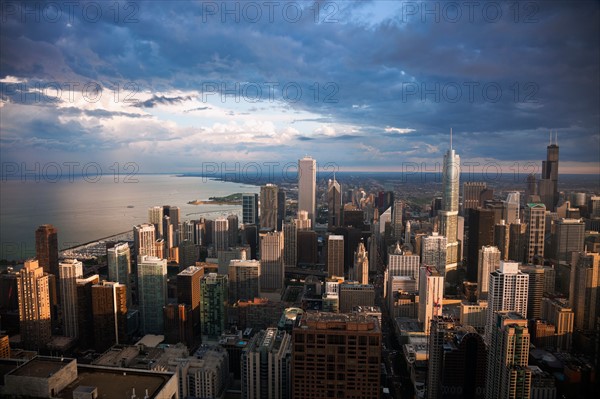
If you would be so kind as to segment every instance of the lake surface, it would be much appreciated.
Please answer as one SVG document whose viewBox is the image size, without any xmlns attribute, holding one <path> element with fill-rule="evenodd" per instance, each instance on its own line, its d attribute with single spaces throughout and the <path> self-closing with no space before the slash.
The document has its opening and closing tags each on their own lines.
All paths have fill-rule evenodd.
<svg viewBox="0 0 600 399">
<path fill-rule="evenodd" d="M 4 180 L 0 182 L 0 259 L 20 259 L 35 256 L 35 229 L 42 224 L 53 224 L 58 230 L 59 249 L 76 245 L 129 230 L 136 224 L 147 222 L 148 218 L 147 211 L 149 207 L 159 205 L 171 205 L 180 207 L 180 220 L 197 219 L 201 217 L 214 218 L 236 213 L 241 219 L 241 205 L 189 205 L 188 200 L 206 200 L 210 197 L 218 197 L 240 192 L 259 193 L 260 187 L 238 183 L 217 181 L 201 177 L 183 177 L 175 175 L 135 175 L 136 182 L 124 182 L 122 176 L 116 183 L 113 176 L 103 176 L 96 182 L 89 182 L 80 177 L 73 180 L 63 179 L 56 182 L 38 181 Z"/>
</svg>

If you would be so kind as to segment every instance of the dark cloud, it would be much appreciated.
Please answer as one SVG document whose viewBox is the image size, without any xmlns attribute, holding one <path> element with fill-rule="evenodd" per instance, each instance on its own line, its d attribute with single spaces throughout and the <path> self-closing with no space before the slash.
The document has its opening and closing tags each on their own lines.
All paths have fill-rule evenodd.
<svg viewBox="0 0 600 399">
<path fill-rule="evenodd" d="M 192 96 L 185 96 L 173 97 L 159 96 L 153 95 L 151 98 L 142 102 L 139 102 L 132 106 L 143 108 L 152 108 L 158 105 L 168 105 L 177 104 L 192 99 Z"/>
</svg>

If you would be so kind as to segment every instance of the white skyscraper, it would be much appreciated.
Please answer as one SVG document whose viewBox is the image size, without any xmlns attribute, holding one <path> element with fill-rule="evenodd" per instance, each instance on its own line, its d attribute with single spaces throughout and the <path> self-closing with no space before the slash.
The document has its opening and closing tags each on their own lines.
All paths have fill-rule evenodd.
<svg viewBox="0 0 600 399">
<path fill-rule="evenodd" d="M 153 224 L 156 230 L 156 238 L 162 238 L 163 232 L 163 206 L 155 206 L 148 209 L 148 223 Z"/>
<path fill-rule="evenodd" d="M 444 286 L 444 278 L 435 268 L 429 267 L 421 267 L 420 271 L 419 292 L 419 304 L 418 319 L 423 325 L 425 334 L 429 334 L 430 328 L 430 322 L 433 317 L 442 315 L 443 296 Z"/>
<path fill-rule="evenodd" d="M 216 251 L 220 251 L 227 250 L 229 246 L 228 237 L 229 233 L 228 229 L 228 220 L 225 218 L 219 218 L 214 221 L 213 239 L 213 243 Z"/>
<path fill-rule="evenodd" d="M 488 295 L 489 279 L 490 273 L 498 268 L 500 264 L 500 252 L 498 248 L 494 246 L 485 246 L 479 249 L 478 267 L 478 283 L 479 299 L 486 299 Z"/>
<path fill-rule="evenodd" d="M 447 242 L 446 237 L 440 235 L 436 232 L 433 232 L 432 235 L 421 238 L 421 258 L 423 266 L 430 266 L 434 267 L 439 271 L 441 275 L 445 275 L 446 263 Z"/>
<path fill-rule="evenodd" d="M 311 225 L 315 226 L 316 196 L 316 161 L 310 157 L 306 156 L 298 161 L 298 210 L 301 211 L 303 210 L 308 212 L 308 217 L 311 221 Z"/>
<path fill-rule="evenodd" d="M 388 279 L 394 276 L 406 276 L 414 278 L 416 281 L 417 286 L 419 285 L 420 271 L 419 272 L 420 262 L 420 257 L 409 252 L 402 252 L 398 243 L 393 253 L 388 254 L 388 266 L 387 271 Z"/>
<path fill-rule="evenodd" d="M 525 318 L 527 314 L 527 308 L 529 281 L 529 275 L 519 271 L 519 262 L 500 261 L 500 269 L 490 272 L 489 277 L 488 306 L 486 327 L 485 332 L 486 342 L 490 343 L 491 335 L 493 328 L 493 324 L 496 317 L 495 313 L 501 311 L 510 311 L 519 313 Z"/>
<path fill-rule="evenodd" d="M 63 317 L 63 335 L 69 337 L 75 338 L 79 336 L 78 329 L 77 287 L 76 280 L 83 276 L 82 269 L 82 262 L 75 260 L 65 260 L 59 263 L 59 270 L 61 302 Z"/>
<path fill-rule="evenodd" d="M 145 223 L 143 224 L 134 226 L 133 230 L 134 236 L 134 246 L 138 259 L 144 256 L 156 256 L 155 240 L 156 242 L 156 230 L 154 224 Z"/>
</svg>

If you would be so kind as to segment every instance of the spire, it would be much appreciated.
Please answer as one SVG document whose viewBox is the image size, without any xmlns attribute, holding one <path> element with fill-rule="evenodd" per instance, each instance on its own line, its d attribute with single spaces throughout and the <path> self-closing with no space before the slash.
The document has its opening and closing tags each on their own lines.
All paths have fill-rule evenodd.
<svg viewBox="0 0 600 399">
<path fill-rule="evenodd" d="M 552 145 L 552 131 L 550 131 L 549 134 L 549 145 Z"/>
<path fill-rule="evenodd" d="M 555 132 L 555 145 L 559 146 L 558 145 L 558 134 L 556 130 Z"/>
<path fill-rule="evenodd" d="M 450 130 L 450 150 L 452 150 L 452 127 Z"/>
</svg>

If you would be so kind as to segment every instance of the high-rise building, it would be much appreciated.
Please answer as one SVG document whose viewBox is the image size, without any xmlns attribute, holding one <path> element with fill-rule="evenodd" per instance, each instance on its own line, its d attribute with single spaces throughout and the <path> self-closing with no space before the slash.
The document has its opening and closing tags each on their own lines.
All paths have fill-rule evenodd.
<svg viewBox="0 0 600 399">
<path fill-rule="evenodd" d="M 527 314 L 527 307 L 529 287 L 529 275 L 519 271 L 519 262 L 510 262 L 500 261 L 500 266 L 498 270 L 492 271 L 489 275 L 488 309 L 486 327 L 486 339 L 489 344 L 491 338 L 497 311 L 506 311 L 517 312 L 525 317 Z"/>
<path fill-rule="evenodd" d="M 419 291 L 419 301 L 418 318 L 419 322 L 423 324 L 425 334 L 429 334 L 430 328 L 430 320 L 435 316 L 441 316 L 443 308 L 444 277 L 434 268 L 426 266 L 420 268 Z"/>
<path fill-rule="evenodd" d="M 131 257 L 129 245 L 126 243 L 118 243 L 113 247 L 107 249 L 108 281 L 118 282 L 127 286 L 128 304 L 130 306 L 132 305 L 131 292 Z M 162 211 L 162 207 L 158 207 Z"/>
<path fill-rule="evenodd" d="M 528 289 L 527 314 L 523 315 L 528 319 L 537 319 L 541 318 L 541 313 L 542 299 L 545 288 L 546 281 L 545 276 L 545 269 L 543 266 L 527 265 L 522 265 L 518 267 L 521 272 L 529 276 Z"/>
<path fill-rule="evenodd" d="M 403 207 L 403 202 L 400 200 L 395 200 L 393 204 L 392 214 L 392 218 L 393 238 L 398 241 L 402 239 Z M 406 243 L 410 245 L 410 242 Z"/>
<path fill-rule="evenodd" d="M 214 273 L 210 273 L 202 277 L 200 287 L 201 297 L 200 308 L 202 335 L 212 338 L 217 338 L 225 331 L 226 325 L 226 309 L 228 297 L 228 279 L 227 275 L 221 275 Z"/>
<path fill-rule="evenodd" d="M 95 347 L 98 352 L 103 352 L 115 344 L 124 343 L 127 337 L 127 287 L 123 284 L 116 282 L 104 282 L 91 286 L 92 294 L 92 310 L 94 330 L 94 339 Z"/>
<path fill-rule="evenodd" d="M 520 219 L 520 192 L 516 191 L 507 193 L 507 198 L 504 203 L 504 210 L 502 218 L 508 226 L 513 223 L 518 219 Z"/>
<path fill-rule="evenodd" d="M 214 221 L 213 238 L 213 243 L 216 251 L 227 250 L 229 246 L 229 242 L 228 221 L 226 218 L 219 218 Z"/>
<path fill-rule="evenodd" d="M 193 333 L 195 336 L 200 335 L 200 303 L 201 299 L 200 290 L 200 281 L 204 274 L 204 268 L 195 266 L 190 266 L 177 274 L 177 303 L 187 305 L 191 308 L 192 316 L 192 321 L 191 321 Z"/>
<path fill-rule="evenodd" d="M 468 247 L 467 261 L 468 259 L 467 270 L 467 280 L 473 282 L 478 282 L 478 258 L 479 250 L 485 246 L 490 246 L 494 244 L 494 211 L 490 209 L 478 208 L 480 209 L 469 209 L 469 216 Z"/>
<path fill-rule="evenodd" d="M 329 179 L 328 184 L 327 196 L 328 202 L 328 226 L 329 228 L 341 226 L 342 223 L 341 218 L 342 213 L 341 211 L 342 207 L 341 188 L 340 184 L 336 181 L 334 176 L 333 180 Z"/>
<path fill-rule="evenodd" d="M 266 184 L 260 188 L 260 225 L 261 229 L 268 229 L 277 230 L 278 202 L 278 186 L 271 184 Z"/>
<path fill-rule="evenodd" d="M 238 244 L 239 239 L 238 241 L 239 223 L 238 216 L 234 214 L 232 214 L 227 216 L 228 224 L 228 242 L 230 246 L 234 246 Z"/>
<path fill-rule="evenodd" d="M 261 266 L 260 283 L 260 287 L 261 291 L 270 292 L 281 292 L 284 288 L 284 270 L 283 261 L 284 239 L 283 232 L 269 232 L 260 234 L 260 261 Z"/>
<path fill-rule="evenodd" d="M 156 238 L 155 229 L 154 225 L 147 223 L 144 224 L 133 226 L 134 244 L 134 249 L 139 260 L 144 256 L 155 256 L 156 252 L 155 244 Z"/>
<path fill-rule="evenodd" d="M 293 220 L 290 222 L 283 224 L 284 244 L 284 265 L 287 269 L 287 267 L 296 267 L 297 263 L 298 239 L 298 231 L 296 222 Z"/>
<path fill-rule="evenodd" d="M 358 282 L 362 284 L 368 284 L 369 280 L 369 265 L 368 254 L 366 250 L 363 242 L 361 241 L 354 255 L 353 279 Z"/>
<path fill-rule="evenodd" d="M 438 213 L 440 220 L 440 232 L 447 240 L 447 249 L 445 275 L 450 271 L 454 271 L 457 267 L 459 260 L 459 244 L 457 235 L 458 227 L 459 193 L 460 165 L 460 158 L 452 147 L 452 131 L 450 146 L 444 157 L 442 173 L 442 209 Z"/>
<path fill-rule="evenodd" d="M 576 329 L 589 330 L 596 328 L 597 318 L 600 314 L 600 254 L 589 252 L 575 252 L 572 254 L 571 267 L 571 277 L 569 302 L 573 309 L 575 317 L 574 323 Z"/>
<path fill-rule="evenodd" d="M 436 232 L 433 232 L 430 236 L 426 236 L 421 239 L 421 257 L 423 265 L 434 267 L 443 275 L 445 274 L 447 244 L 447 239 Z"/>
<path fill-rule="evenodd" d="M 149 256 L 142 256 L 138 262 L 137 273 L 139 304 L 141 319 L 141 329 L 144 334 L 163 334 L 163 308 L 166 304 L 167 300 L 167 260 Z"/>
<path fill-rule="evenodd" d="M 69 259 L 59 263 L 59 285 L 61 293 L 61 303 L 63 319 L 63 333 L 65 337 L 78 338 L 78 329 L 77 288 L 76 280 L 84 275 L 82 271 L 83 266 L 81 262 L 74 259 Z"/>
<path fill-rule="evenodd" d="M 398 243 L 397 243 L 393 252 L 388 253 L 388 264 L 386 272 L 388 281 L 392 279 L 395 276 L 404 276 L 413 278 L 417 287 L 419 286 L 420 270 L 420 257 L 411 253 L 410 251 L 402 251 Z"/>
<path fill-rule="evenodd" d="M 474 327 L 480 334 L 484 332 L 487 319 L 487 311 L 488 305 L 487 301 L 480 300 L 476 302 L 462 301 L 460 307 L 460 322 L 462 325 Z"/>
<path fill-rule="evenodd" d="M 525 209 L 525 222 L 527 226 L 526 235 L 527 248 L 525 253 L 526 263 L 534 263 L 535 258 L 539 256 L 543 257 L 544 253 L 544 244 L 546 216 L 546 208 L 544 204 L 540 203 L 528 203 Z"/>
<path fill-rule="evenodd" d="M 344 236 L 340 235 L 329 235 L 327 243 L 327 273 L 329 277 L 334 276 L 344 276 Z"/>
<path fill-rule="evenodd" d="M 510 224 L 509 231 L 509 243 L 508 260 L 516 261 L 521 262 L 525 261 L 525 255 L 527 247 L 527 224 L 521 223 L 518 218 L 514 223 Z"/>
<path fill-rule="evenodd" d="M 526 182 L 525 199 L 526 204 L 531 202 L 535 202 L 539 201 L 538 189 L 538 185 L 536 175 L 532 173 L 528 175 Z"/>
<path fill-rule="evenodd" d="M 340 313 L 349 313 L 357 306 L 375 306 L 375 293 L 374 286 L 370 284 L 362 284 L 352 281 L 346 281 L 338 285 L 339 309 Z"/>
<path fill-rule="evenodd" d="M 530 399 L 531 373 L 527 366 L 529 353 L 530 337 L 526 319 L 518 312 L 501 311 L 494 314 L 492 325 L 487 367 L 486 390 L 486 399 L 506 399 L 510 398 L 521 399 Z"/>
<path fill-rule="evenodd" d="M 227 351 L 219 346 L 204 346 L 195 352 L 193 357 L 169 359 L 170 372 L 174 370 L 179 379 L 179 398 L 219 398 L 223 397 L 229 381 L 229 356 Z"/>
<path fill-rule="evenodd" d="M 92 286 L 99 283 L 99 275 L 96 274 L 86 278 L 81 278 L 76 280 L 77 300 L 77 307 L 78 317 L 77 315 L 79 337 L 78 341 L 81 348 L 86 349 L 91 348 L 94 344 L 94 334 L 92 294 Z"/>
<path fill-rule="evenodd" d="M 258 194 L 252 193 L 244 193 L 242 196 L 242 222 L 245 224 L 252 224 L 259 225 L 259 203 Z"/>
<path fill-rule="evenodd" d="M 51 318 L 50 295 L 49 279 L 48 275 L 40 265 L 37 260 L 26 260 L 23 267 L 17 274 L 17 279 L 19 314 L 21 340 L 25 348 L 36 350 L 45 348 L 51 337 Z"/>
<path fill-rule="evenodd" d="M 542 162 L 542 172 L 539 184 L 539 195 L 547 210 L 554 211 L 559 199 L 558 192 L 558 176 L 559 154 L 559 147 L 557 143 L 557 137 L 554 143 L 552 143 L 552 138 L 550 135 L 550 143 L 547 148 L 547 160 Z"/>
<path fill-rule="evenodd" d="M 228 271 L 229 287 L 229 303 L 233 304 L 240 300 L 247 301 L 260 297 L 260 286 L 261 264 L 258 260 L 231 260 Z"/>
<path fill-rule="evenodd" d="M 500 258 L 503 260 L 509 260 L 508 256 L 509 254 L 510 232 L 509 227 L 503 218 L 500 222 L 495 225 L 494 230 L 494 245 L 499 249 L 500 253 Z"/>
<path fill-rule="evenodd" d="M 428 357 L 427 397 L 432 399 L 445 398 L 484 398 L 487 361 L 487 352 L 485 344 L 482 338 L 472 326 L 457 326 L 449 316 L 437 316 L 431 319 L 431 328 L 428 343 L 429 359 Z"/>
<path fill-rule="evenodd" d="M 574 329 L 574 313 L 567 300 L 560 298 L 552 298 L 542 297 L 541 318 L 548 321 L 555 327 L 556 347 L 557 349 L 569 352 L 572 346 L 572 337 Z"/>
<path fill-rule="evenodd" d="M 191 240 L 185 239 L 181 240 L 178 248 L 179 260 L 179 266 L 180 270 L 183 270 L 190 266 L 194 266 L 199 258 L 199 246 L 195 244 Z"/>
<path fill-rule="evenodd" d="M 153 206 L 148 209 L 148 223 L 153 224 L 155 227 L 156 234 L 156 238 L 163 238 L 163 206 Z"/>
<path fill-rule="evenodd" d="M 291 399 L 291 356 L 292 346 L 291 337 L 286 331 L 279 331 L 275 328 L 269 328 L 256 334 L 247 346 L 243 349 L 241 362 L 242 366 L 242 399 Z"/>
<path fill-rule="evenodd" d="M 478 264 L 478 280 L 477 280 L 479 295 L 479 299 L 487 299 L 489 286 L 489 276 L 491 272 L 499 269 L 501 254 L 497 247 L 493 246 L 484 246 L 479 249 Z"/>
<path fill-rule="evenodd" d="M 58 246 L 57 229 L 52 225 L 49 224 L 39 225 L 35 233 L 36 251 L 36 257 L 39 263 L 39 266 L 43 268 L 44 272 L 58 277 Z"/>
<path fill-rule="evenodd" d="M 469 209 L 475 209 L 484 205 L 481 199 L 481 193 L 487 188 L 487 184 L 484 182 L 463 182 L 463 207 L 465 215 L 467 214 Z"/>
<path fill-rule="evenodd" d="M 284 222 L 286 217 L 287 210 L 286 201 L 286 195 L 285 191 L 280 187 L 277 193 L 277 231 L 282 231 Z"/>
<path fill-rule="evenodd" d="M 301 399 L 350 398 L 375 399 L 380 397 L 381 331 L 377 318 L 358 314 L 347 314 L 312 312 L 307 312 L 297 321 L 292 334 L 292 398 Z"/>
<path fill-rule="evenodd" d="M 316 198 L 316 161 L 310 157 L 304 157 L 298 161 L 298 210 L 308 212 L 308 217 L 311 221 L 311 225 L 315 226 Z"/>
<path fill-rule="evenodd" d="M 309 219 L 309 215 L 307 211 L 299 210 L 297 215 L 297 219 L 295 219 L 297 226 L 298 230 L 301 231 L 310 230 L 312 226 L 311 219 Z"/>
<path fill-rule="evenodd" d="M 585 223 L 580 219 L 570 219 L 562 218 L 554 223 L 554 232 L 552 235 L 551 256 L 550 257 L 558 263 L 561 262 L 568 263 L 571 259 L 572 252 L 580 252 L 584 250 L 585 230 Z"/>
</svg>

